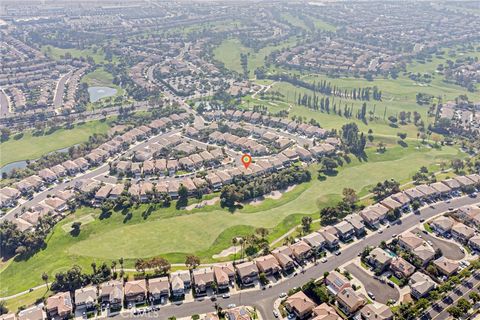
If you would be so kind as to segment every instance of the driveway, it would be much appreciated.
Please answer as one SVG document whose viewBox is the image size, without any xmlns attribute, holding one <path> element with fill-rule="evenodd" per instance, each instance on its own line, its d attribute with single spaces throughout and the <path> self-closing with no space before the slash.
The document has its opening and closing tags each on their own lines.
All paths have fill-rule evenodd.
<svg viewBox="0 0 480 320">
<path fill-rule="evenodd" d="M 416 228 L 412 231 L 421 235 L 421 237 L 427 241 L 431 241 L 433 245 L 432 245 L 434 249 L 440 249 L 445 257 L 452 260 L 459 260 L 464 259 L 465 255 L 461 248 L 457 244 L 447 241 L 441 239 L 429 233 L 424 233 L 418 228 Z"/>
<path fill-rule="evenodd" d="M 349 272 L 362 283 L 367 292 L 372 292 L 375 296 L 375 301 L 385 304 L 391 299 L 398 301 L 400 295 L 397 289 L 389 286 L 385 283 L 383 283 L 378 280 L 374 279 L 371 275 L 366 272 L 359 266 L 355 264 L 351 263 L 345 269 Z"/>
</svg>

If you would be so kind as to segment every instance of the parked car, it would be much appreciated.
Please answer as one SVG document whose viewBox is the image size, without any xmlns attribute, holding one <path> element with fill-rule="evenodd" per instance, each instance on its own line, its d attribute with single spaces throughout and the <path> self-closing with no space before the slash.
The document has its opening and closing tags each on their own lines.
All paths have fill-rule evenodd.
<svg viewBox="0 0 480 320">
<path fill-rule="evenodd" d="M 236 304 L 232 304 L 234 303 L 230 304 L 226 307 L 230 309 L 232 308 L 235 308 L 236 306 Z"/>
<path fill-rule="evenodd" d="M 273 314 L 275 318 L 278 318 L 279 316 L 278 312 L 275 310 L 273 310 Z"/>
<path fill-rule="evenodd" d="M 327 258 L 325 257 L 320 260 L 322 263 L 326 263 L 327 262 Z"/>
<path fill-rule="evenodd" d="M 283 292 L 279 294 L 279 298 L 285 298 L 287 295 L 287 293 Z"/>
<path fill-rule="evenodd" d="M 224 293 L 222 296 L 222 298 L 226 299 L 229 298 L 230 298 L 230 294 L 228 293 Z"/>
<path fill-rule="evenodd" d="M 369 297 L 373 300 L 375 300 L 375 296 L 372 292 L 368 291 L 367 293 Z"/>
</svg>

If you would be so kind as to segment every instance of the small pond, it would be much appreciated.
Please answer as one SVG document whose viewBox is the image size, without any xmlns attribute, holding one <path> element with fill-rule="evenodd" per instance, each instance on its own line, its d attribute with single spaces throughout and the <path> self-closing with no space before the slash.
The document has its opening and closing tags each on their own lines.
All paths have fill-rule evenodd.
<svg viewBox="0 0 480 320">
<path fill-rule="evenodd" d="M 89 87 L 88 89 L 90 100 L 93 103 L 103 98 L 108 97 L 114 96 L 117 92 L 117 89 L 108 87 Z"/>
</svg>

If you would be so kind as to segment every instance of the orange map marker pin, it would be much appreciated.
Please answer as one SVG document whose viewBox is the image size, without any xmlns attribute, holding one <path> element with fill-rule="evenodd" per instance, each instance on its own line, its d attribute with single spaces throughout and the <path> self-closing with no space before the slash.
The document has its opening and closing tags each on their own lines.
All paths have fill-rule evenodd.
<svg viewBox="0 0 480 320">
<path fill-rule="evenodd" d="M 244 154 L 241 159 L 242 162 L 246 170 L 247 168 L 248 170 L 248 168 L 252 161 L 252 157 L 248 154 Z"/>
</svg>

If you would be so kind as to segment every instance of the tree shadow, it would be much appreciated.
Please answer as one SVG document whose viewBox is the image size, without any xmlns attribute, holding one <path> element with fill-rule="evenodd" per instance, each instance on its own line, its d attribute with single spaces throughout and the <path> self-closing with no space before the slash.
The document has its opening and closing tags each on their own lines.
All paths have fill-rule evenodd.
<svg viewBox="0 0 480 320">
<path fill-rule="evenodd" d="M 397 142 L 401 147 L 406 148 L 408 147 L 408 145 L 405 141 L 401 140 L 397 141 Z"/>
<path fill-rule="evenodd" d="M 102 211 L 100 215 L 99 214 L 99 219 L 102 220 L 110 218 L 112 214 L 113 213 L 109 210 L 110 211 Z"/>
<path fill-rule="evenodd" d="M 80 233 L 80 228 L 72 228 L 74 229 L 70 230 L 70 235 L 73 237 L 78 237 Z"/>
<path fill-rule="evenodd" d="M 132 219 L 133 216 L 131 212 L 128 212 L 125 216 L 123 220 L 123 222 L 124 224 L 128 222 L 128 221 Z"/>
</svg>

